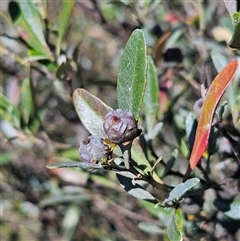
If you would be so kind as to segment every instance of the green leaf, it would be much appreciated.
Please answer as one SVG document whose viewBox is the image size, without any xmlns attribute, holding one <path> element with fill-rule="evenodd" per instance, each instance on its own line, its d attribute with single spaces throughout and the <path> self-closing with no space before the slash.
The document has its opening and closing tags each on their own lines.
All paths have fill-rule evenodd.
<svg viewBox="0 0 240 241">
<path fill-rule="evenodd" d="M 146 120 L 147 131 L 150 139 L 151 139 L 153 129 L 156 124 L 157 113 L 158 109 L 158 81 L 156 69 L 153 61 L 151 57 L 149 55 L 148 57 L 148 63 L 147 76 L 147 80 L 145 92 L 143 102 L 143 107 Z"/>
<path fill-rule="evenodd" d="M 235 18 L 234 21 L 236 22 L 233 35 L 232 38 L 229 43 L 229 47 L 233 48 L 240 49 L 240 10 L 239 13 L 235 14 Z"/>
<path fill-rule="evenodd" d="M 144 232 L 151 234 L 166 234 L 166 230 L 161 227 L 158 225 L 150 223 L 142 222 L 138 225 L 138 227 L 139 229 Z"/>
<path fill-rule="evenodd" d="M 209 138 L 209 141 L 207 149 L 207 156 L 209 157 L 211 156 L 218 151 L 217 142 L 217 138 L 218 140 L 219 134 L 220 134 L 218 130 L 212 127 Z"/>
<path fill-rule="evenodd" d="M 174 117 L 173 122 L 173 128 L 174 134 L 178 143 L 180 149 L 183 155 L 187 158 L 189 155 L 189 148 L 185 139 L 184 140 L 185 134 L 185 133 L 182 128 L 182 123 L 184 123 L 184 119 L 182 115 L 178 114 L 177 113 Z"/>
<path fill-rule="evenodd" d="M 167 160 L 166 165 L 165 169 L 164 167 L 164 172 L 163 176 L 165 176 L 169 173 L 173 166 L 175 162 L 176 161 L 179 154 L 179 153 L 178 149 L 174 149 L 169 160 Z"/>
<path fill-rule="evenodd" d="M 27 78 L 22 81 L 21 86 L 20 92 L 21 96 L 20 110 L 22 115 L 22 118 L 25 124 L 28 124 L 30 116 L 31 116 L 33 109 L 33 102 L 31 90 L 30 82 L 29 78 Z"/>
<path fill-rule="evenodd" d="M 162 181 L 156 173 L 156 172 L 152 170 L 152 168 L 143 151 L 137 139 L 135 139 L 132 146 L 131 153 L 132 159 L 136 162 L 133 162 L 134 167 L 141 173 L 145 175 L 149 175 L 149 173 L 152 173 L 152 177 L 158 186 L 158 187 L 162 186 L 163 187 L 164 185 Z"/>
<path fill-rule="evenodd" d="M 158 202 L 152 195 L 151 193 L 150 193 L 137 183 L 133 183 L 134 181 L 134 179 L 131 173 L 127 172 L 122 172 L 116 175 L 122 187 L 131 195 L 137 198 L 151 202 L 157 204 Z"/>
<path fill-rule="evenodd" d="M 10 102 L 8 98 L 1 93 L 0 94 L 0 114 L 1 118 L 2 118 L 9 122 L 14 126 L 18 128 L 20 127 L 20 113 L 18 109 Z"/>
<path fill-rule="evenodd" d="M 214 200 L 214 205 L 227 216 L 235 220 L 240 220 L 240 201 L 224 200 L 219 198 Z"/>
<path fill-rule="evenodd" d="M 169 240 L 177 241 L 181 241 L 182 239 L 182 222 L 183 218 L 181 214 L 181 211 L 178 211 L 178 212 L 174 209 L 173 208 L 168 224 L 167 232 Z"/>
<path fill-rule="evenodd" d="M 190 111 L 185 120 L 185 128 L 186 134 L 190 148 L 191 149 L 192 149 L 194 142 L 196 131 L 197 125 L 197 121 L 193 113 L 191 112 Z"/>
<path fill-rule="evenodd" d="M 35 50 L 29 50 L 28 52 L 28 56 L 24 58 L 24 61 L 27 62 L 32 62 L 42 60 L 49 58 Z"/>
<path fill-rule="evenodd" d="M 79 160 L 79 152 L 77 148 L 69 148 L 71 149 L 64 150 L 59 153 L 60 156 L 74 160 Z"/>
<path fill-rule="evenodd" d="M 63 0 L 62 6 L 62 10 L 60 16 L 60 22 L 58 36 L 56 47 L 56 55 L 58 56 L 60 52 L 61 45 L 64 34 L 65 33 L 67 24 L 72 10 L 72 8 L 74 4 L 74 0 Z"/>
<path fill-rule="evenodd" d="M 146 82 L 147 60 L 146 41 L 142 30 L 137 29 L 133 32 L 128 41 L 125 48 L 121 61 L 117 85 L 118 105 L 120 109 L 127 110 L 133 114 L 136 119 L 138 119 L 140 110 L 142 105 Z"/>
<path fill-rule="evenodd" d="M 145 173 L 151 172 L 152 168 L 143 151 L 138 141 L 138 140 L 135 139 L 133 142 L 132 148 L 131 151 L 131 155 L 134 161 L 136 161 L 137 165 L 136 168 L 139 169 L 139 168 Z"/>
<path fill-rule="evenodd" d="M 14 23 L 18 28 L 21 36 L 33 49 L 41 55 L 42 55 L 42 58 L 51 58 L 51 54 L 45 40 L 44 34 L 44 30 L 41 18 L 37 9 L 35 5 L 32 0 L 24 0 L 26 1 L 19 0 L 18 3 L 19 7 L 20 7 L 18 15 L 15 19 L 13 19 Z"/>
<path fill-rule="evenodd" d="M 66 63 L 62 62 L 57 68 L 56 74 L 57 78 L 61 80 L 65 78 L 64 77 L 66 74 Z"/>
<path fill-rule="evenodd" d="M 53 169 L 62 168 L 75 167 L 80 168 L 86 170 L 92 170 L 99 169 L 103 169 L 102 165 L 100 164 L 95 164 L 87 162 L 60 162 L 56 163 L 50 164 L 46 166 L 49 169 Z"/>
<path fill-rule="evenodd" d="M 140 202 L 147 211 L 155 217 L 159 219 L 163 223 L 167 226 L 167 222 L 169 219 L 171 212 L 172 211 L 168 208 L 165 208 L 161 206 L 153 204 L 153 203 L 148 202 L 144 200 L 140 200 Z"/>
<path fill-rule="evenodd" d="M 149 138 L 152 140 L 156 138 L 161 132 L 162 131 L 164 126 L 163 123 L 164 122 L 158 122 L 154 127 L 152 131 L 151 136 Z"/>
<path fill-rule="evenodd" d="M 64 235 L 67 240 L 70 240 L 72 235 L 74 232 L 79 222 L 81 215 L 80 207 L 79 204 L 70 204 L 65 212 L 63 221 L 63 225 Z"/>
<path fill-rule="evenodd" d="M 82 201 L 91 200 L 91 195 L 84 193 L 82 194 L 75 194 L 69 195 L 71 194 L 65 195 L 67 194 L 62 194 L 58 195 L 43 199 L 40 203 L 39 202 L 40 207 L 52 206 L 67 203 L 71 203 L 69 204 L 75 203 L 79 204 Z"/>
<path fill-rule="evenodd" d="M 105 116 L 111 109 L 110 107 L 105 104 L 99 99 L 85 90 L 80 88 L 79 88 L 74 91 L 73 96 L 73 102 L 77 113 L 82 123 L 85 127 L 92 135 L 96 135 L 102 138 L 105 138 L 106 136 L 105 132 L 103 128 L 103 120 Z"/>
<path fill-rule="evenodd" d="M 170 205 L 171 205 L 175 202 L 178 202 L 186 193 L 188 191 L 198 184 L 201 181 L 197 178 L 192 178 L 183 183 L 179 184 L 169 193 L 169 197 L 163 201 L 163 204 Z"/>
<path fill-rule="evenodd" d="M 28 126 L 28 127 L 32 134 L 37 133 L 37 132 L 39 129 L 41 125 L 41 124 L 45 117 L 47 113 L 47 108 L 45 106 L 41 106 L 43 107 L 39 108 L 32 118 L 31 117 L 30 122 Z"/>
<path fill-rule="evenodd" d="M 13 157 L 13 153 L 7 152 L 2 152 L 1 154 L 0 163 L 0 167 L 1 167 L 10 163 Z"/>
</svg>

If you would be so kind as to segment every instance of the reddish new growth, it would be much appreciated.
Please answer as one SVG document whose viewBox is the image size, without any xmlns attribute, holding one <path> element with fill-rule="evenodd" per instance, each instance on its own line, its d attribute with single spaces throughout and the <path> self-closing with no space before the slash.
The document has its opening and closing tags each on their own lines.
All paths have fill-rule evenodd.
<svg viewBox="0 0 240 241">
<path fill-rule="evenodd" d="M 120 122 L 122 120 L 120 118 L 116 116 L 112 116 L 111 119 L 114 125 L 115 124 L 116 124 Z"/>
</svg>

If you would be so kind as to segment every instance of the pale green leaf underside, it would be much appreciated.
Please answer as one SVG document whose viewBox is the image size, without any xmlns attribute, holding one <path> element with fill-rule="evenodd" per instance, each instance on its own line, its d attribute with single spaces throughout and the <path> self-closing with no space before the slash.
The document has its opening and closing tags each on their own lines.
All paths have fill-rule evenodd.
<svg viewBox="0 0 240 241">
<path fill-rule="evenodd" d="M 163 229 L 165 228 L 163 228 L 158 225 L 150 223 L 142 222 L 138 225 L 138 226 L 140 230 L 141 230 L 147 233 L 154 234 L 166 234 L 166 231 Z"/>
<path fill-rule="evenodd" d="M 103 169 L 102 165 L 98 164 L 94 164 L 89 162 L 59 162 L 55 163 L 47 165 L 47 168 L 50 169 L 64 168 L 75 167 L 80 168 L 86 170 L 92 170 L 99 169 Z"/>
<path fill-rule="evenodd" d="M 220 210 L 227 216 L 235 220 L 240 220 L 240 201 L 233 201 L 221 199 L 218 199 L 214 200 L 214 205 Z"/>
<path fill-rule="evenodd" d="M 201 181 L 197 178 L 194 178 L 190 179 L 185 182 L 180 184 L 175 187 L 174 188 L 170 193 L 168 198 L 164 200 L 163 204 L 170 204 L 175 201 L 179 201 L 185 194 L 188 191 L 198 184 Z"/>
<path fill-rule="evenodd" d="M 85 127 L 92 135 L 96 135 L 102 138 L 106 138 L 106 135 L 103 128 L 103 120 L 105 116 L 111 109 L 112 108 L 108 106 L 99 99 L 87 91 L 83 89 L 79 88 L 74 91 L 73 96 L 73 100 L 76 111 L 82 123 Z"/>
</svg>

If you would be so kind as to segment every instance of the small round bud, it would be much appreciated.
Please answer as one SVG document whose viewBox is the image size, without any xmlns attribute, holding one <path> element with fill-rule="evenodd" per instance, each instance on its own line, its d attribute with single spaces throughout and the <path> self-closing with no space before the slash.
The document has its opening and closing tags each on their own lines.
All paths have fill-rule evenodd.
<svg viewBox="0 0 240 241">
<path fill-rule="evenodd" d="M 198 99 L 196 102 L 195 102 L 193 106 L 193 110 L 197 118 L 200 116 L 201 110 L 204 102 L 203 98 Z"/>
<path fill-rule="evenodd" d="M 100 162 L 104 162 L 104 160 L 110 160 L 112 156 L 112 152 L 108 145 L 104 142 L 104 140 L 97 136 L 92 135 L 88 137 L 87 137 L 81 141 L 79 151 L 81 157 L 83 162 L 90 162 L 96 164 L 97 164 Z"/>
<path fill-rule="evenodd" d="M 109 112 L 104 118 L 104 122 L 103 127 L 108 138 L 112 143 L 117 144 L 121 144 L 128 141 L 132 141 L 135 138 L 140 135 L 141 131 L 138 127 L 137 125 L 137 121 L 131 113 L 127 111 L 119 109 L 117 109 Z"/>
</svg>

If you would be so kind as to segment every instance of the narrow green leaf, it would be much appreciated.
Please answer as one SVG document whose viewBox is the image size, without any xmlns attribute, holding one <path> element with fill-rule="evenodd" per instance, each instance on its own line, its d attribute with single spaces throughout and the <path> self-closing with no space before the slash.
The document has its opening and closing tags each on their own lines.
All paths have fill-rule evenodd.
<svg viewBox="0 0 240 241">
<path fill-rule="evenodd" d="M 20 92 L 21 96 L 20 110 L 22 115 L 22 118 L 25 124 L 28 124 L 30 116 L 31 116 L 33 109 L 33 102 L 31 90 L 30 82 L 29 78 L 27 78 L 22 81 L 21 86 Z"/>
<path fill-rule="evenodd" d="M 151 136 L 149 138 L 152 140 L 156 138 L 161 132 L 162 131 L 164 126 L 163 123 L 164 122 L 158 122 L 154 127 L 152 131 Z"/>
<path fill-rule="evenodd" d="M 146 120 L 147 131 L 150 138 L 152 136 L 152 132 L 155 125 L 156 125 L 158 106 L 158 81 L 156 69 L 153 61 L 151 57 L 149 55 L 148 58 L 148 63 L 147 76 L 147 80 L 145 92 L 143 102 L 143 107 Z"/>
<path fill-rule="evenodd" d="M 184 117 L 179 114 L 176 114 L 174 117 L 173 122 L 173 126 L 174 134 L 178 143 L 180 149 L 183 155 L 187 158 L 189 155 L 189 148 L 185 139 L 184 140 L 185 134 L 181 126 L 184 121 L 183 122 Z"/>
<path fill-rule="evenodd" d="M 64 34 L 65 33 L 68 21 L 71 14 L 72 8 L 74 4 L 74 0 L 63 0 L 62 6 L 62 10 L 60 16 L 60 22 L 58 36 L 56 47 L 56 55 L 58 56 L 60 52 L 61 45 Z"/>
<path fill-rule="evenodd" d="M 163 204 L 170 205 L 171 205 L 175 202 L 179 201 L 186 193 L 188 191 L 198 184 L 201 181 L 197 178 L 192 178 L 183 183 L 179 184 L 169 193 L 169 197 L 168 198 L 164 200 Z"/>
<path fill-rule="evenodd" d="M 133 142 L 133 147 L 132 145 L 131 153 L 133 160 L 135 160 L 137 164 L 137 167 L 135 168 L 141 168 L 141 172 L 142 170 L 145 174 L 146 173 L 150 172 L 152 168 L 143 151 L 138 141 L 138 140 L 135 139 Z"/>
<path fill-rule="evenodd" d="M 127 110 L 133 114 L 136 119 L 138 119 L 140 110 L 142 105 L 146 82 L 147 60 L 146 41 L 142 30 L 137 29 L 133 32 L 128 41 L 125 48 L 121 61 L 119 73 L 118 78 L 117 86 L 118 104 L 120 109 Z"/>
<path fill-rule="evenodd" d="M 69 240 L 71 239 L 71 237 L 75 230 L 79 222 L 81 215 L 80 207 L 79 204 L 70 204 L 65 212 L 63 222 L 64 237 Z"/>
<path fill-rule="evenodd" d="M 95 164 L 88 162 L 60 162 L 56 163 L 50 164 L 46 166 L 49 169 L 66 168 L 72 167 L 76 167 L 86 170 L 103 169 L 102 165 L 100 164 Z"/>
<path fill-rule="evenodd" d="M 212 127 L 212 129 L 210 133 L 208 146 L 207 149 L 208 157 L 212 156 L 212 155 L 218 151 L 217 142 L 217 138 L 218 140 L 219 134 L 220 134 L 218 130 Z"/>
<path fill-rule="evenodd" d="M 64 77 L 66 74 L 66 63 L 62 62 L 57 68 L 56 74 L 57 78 L 61 80 L 62 79 L 64 79 Z"/>
<path fill-rule="evenodd" d="M 111 109 L 110 107 L 105 104 L 99 99 L 85 90 L 80 88 L 79 88 L 74 91 L 73 96 L 73 102 L 77 113 L 82 123 L 89 132 L 94 135 L 100 136 L 101 138 L 105 138 L 106 136 L 105 132 L 103 128 L 103 120 L 105 116 Z"/>
<path fill-rule="evenodd" d="M 219 198 L 214 200 L 214 205 L 227 216 L 235 220 L 240 220 L 240 201 L 234 201 L 221 199 Z"/>
<path fill-rule="evenodd" d="M 158 225 L 150 223 L 142 222 L 138 225 L 138 228 L 144 232 L 152 234 L 166 234 L 166 230 L 161 227 Z"/>
<path fill-rule="evenodd" d="M 193 113 L 191 112 L 190 111 L 185 120 L 185 128 L 186 134 L 190 148 L 191 150 L 192 148 L 194 143 L 195 135 L 197 127 L 197 121 Z"/>
<path fill-rule="evenodd" d="M 10 163 L 13 157 L 13 153 L 7 152 L 2 152 L 1 154 L 0 163 L 0 167 L 1 167 Z"/>
<path fill-rule="evenodd" d="M 167 232 L 169 240 L 174 241 L 180 241 L 182 240 L 182 236 L 181 229 L 179 226 L 179 223 L 182 222 L 181 217 L 178 212 L 177 214 L 175 209 L 173 209 L 169 220 L 168 225 Z"/>
<path fill-rule="evenodd" d="M 71 194 L 65 195 L 67 194 L 62 194 L 54 196 L 47 198 L 44 199 L 40 201 L 39 205 L 41 206 L 39 207 L 43 207 L 57 205 L 65 203 L 71 203 L 69 204 L 75 203 L 79 204 L 82 201 L 91 200 L 91 195 L 84 193 L 82 194 L 75 194 L 69 195 Z"/>
<path fill-rule="evenodd" d="M 136 162 L 133 162 L 134 167 L 141 173 L 145 175 L 149 175 L 149 173 L 152 173 L 152 177 L 154 181 L 158 184 L 159 187 L 164 185 L 162 181 L 156 173 L 156 172 L 152 170 L 152 166 L 151 166 L 142 149 L 137 139 L 136 138 L 133 142 L 132 148 L 131 151 L 132 159 Z"/>
<path fill-rule="evenodd" d="M 165 176 L 169 173 L 173 166 L 175 162 L 176 161 L 179 154 L 179 153 L 178 149 L 177 149 L 173 150 L 173 151 L 169 160 L 167 160 L 166 165 L 165 169 L 164 167 L 164 172 L 163 176 Z"/>
<path fill-rule="evenodd" d="M 30 131 L 34 134 L 38 131 L 40 127 L 42 122 L 41 122 L 45 117 L 47 112 L 47 108 L 45 106 L 41 106 L 43 107 L 39 108 L 31 120 L 28 126 Z"/>
<path fill-rule="evenodd" d="M 23 0 L 18 0 L 19 7 L 20 7 L 18 16 L 14 19 L 13 20 L 15 24 L 18 28 L 21 36 L 31 47 L 41 55 L 42 55 L 42 58 L 51 58 L 51 54 L 45 40 L 44 34 L 44 30 L 41 18 L 37 9 L 35 5 L 32 0 L 28 0 L 22 1 Z"/>
<path fill-rule="evenodd" d="M 47 55 L 44 55 L 37 50 L 38 51 L 34 50 L 29 50 L 28 52 L 28 56 L 24 58 L 24 61 L 27 62 L 32 62 L 40 60 L 48 59 L 49 58 L 45 56 Z"/>
<path fill-rule="evenodd" d="M 167 222 L 169 219 L 171 213 L 171 209 L 169 208 L 165 208 L 146 201 L 144 200 L 140 200 L 140 202 L 147 211 L 155 217 L 159 219 L 163 223 L 167 226 Z"/>
<path fill-rule="evenodd" d="M 2 118 L 9 122 L 14 126 L 18 128 L 20 127 L 20 113 L 18 109 L 10 102 L 8 98 L 1 93 L 0 94 L 0 114 L 1 118 Z"/>
<path fill-rule="evenodd" d="M 24 0 L 26 1 L 19 0 L 18 3 L 20 7 L 22 15 L 28 25 L 31 30 L 32 34 L 37 38 L 42 45 L 44 45 L 46 44 L 43 31 L 43 25 L 40 16 L 36 7 L 32 0 Z"/>
<path fill-rule="evenodd" d="M 235 13 L 235 17 L 234 21 L 236 22 L 233 35 L 232 38 L 229 43 L 229 47 L 233 48 L 240 49 L 240 10 L 236 15 Z"/>
</svg>

